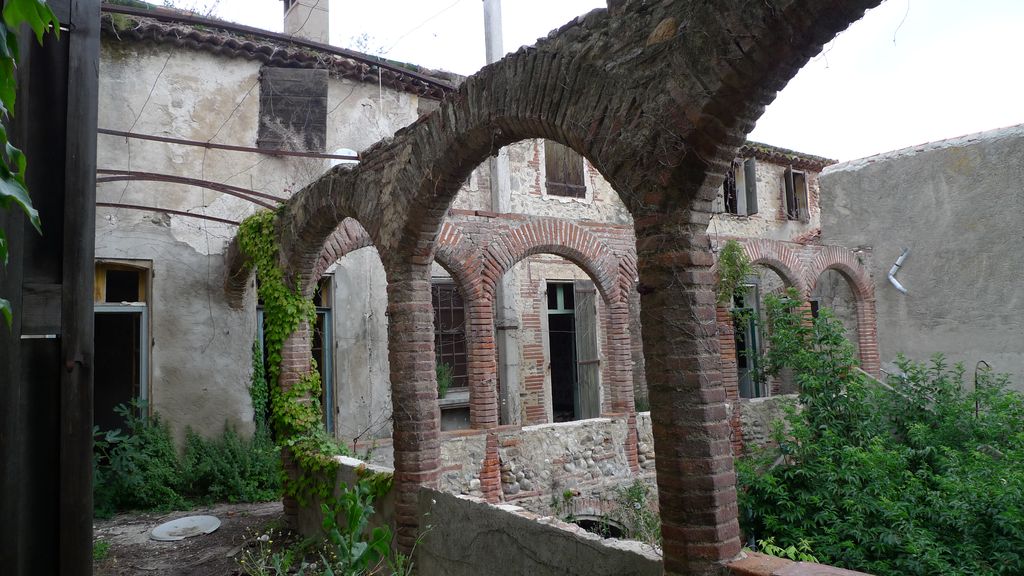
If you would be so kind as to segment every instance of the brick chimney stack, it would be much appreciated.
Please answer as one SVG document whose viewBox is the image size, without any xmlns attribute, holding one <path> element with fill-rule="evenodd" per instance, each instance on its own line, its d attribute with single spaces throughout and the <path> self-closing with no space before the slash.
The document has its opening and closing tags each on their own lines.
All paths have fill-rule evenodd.
<svg viewBox="0 0 1024 576">
<path fill-rule="evenodd" d="M 284 0 L 284 33 L 324 44 L 329 44 L 329 0 Z"/>
</svg>

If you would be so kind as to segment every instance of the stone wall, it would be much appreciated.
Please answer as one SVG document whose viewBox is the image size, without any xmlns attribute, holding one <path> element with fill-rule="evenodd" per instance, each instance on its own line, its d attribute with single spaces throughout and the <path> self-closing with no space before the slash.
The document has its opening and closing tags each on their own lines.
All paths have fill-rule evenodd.
<svg viewBox="0 0 1024 576">
<path fill-rule="evenodd" d="M 580 515 L 602 516 L 613 509 L 617 488 L 630 484 L 636 479 L 647 481 L 653 486 L 655 458 L 649 413 L 639 413 L 636 418 L 638 463 L 631 464 L 628 451 L 630 419 L 626 416 L 520 427 L 507 426 L 484 431 L 463 430 L 443 433 L 441 445 L 441 471 L 437 488 L 448 493 L 484 498 L 491 497 L 491 501 L 513 503 L 537 514 Z M 356 453 L 365 455 L 373 464 L 387 467 L 393 464 L 393 447 L 389 440 L 362 442 L 354 447 Z M 488 457 L 495 463 L 494 485 L 488 487 Z M 571 505 L 561 502 L 566 492 L 571 493 Z"/>
</svg>

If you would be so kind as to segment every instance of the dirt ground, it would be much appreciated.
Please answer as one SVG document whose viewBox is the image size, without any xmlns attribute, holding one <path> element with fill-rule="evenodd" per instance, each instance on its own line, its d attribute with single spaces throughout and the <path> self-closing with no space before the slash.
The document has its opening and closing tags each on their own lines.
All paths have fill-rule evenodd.
<svg viewBox="0 0 1024 576">
<path fill-rule="evenodd" d="M 251 539 L 271 528 L 280 528 L 283 524 L 282 503 L 278 502 L 251 504 L 224 504 L 182 512 L 173 512 L 165 514 L 121 514 L 107 520 L 97 520 L 94 524 L 94 542 L 108 542 L 109 546 L 105 559 L 94 561 L 94 575 L 99 576 L 220 576 L 240 574 L 236 558 L 242 551 L 247 538 Z M 220 527 L 211 534 L 196 536 L 175 542 L 159 542 L 149 539 L 149 533 L 154 527 L 173 519 L 193 515 L 214 515 L 222 521 Z"/>
</svg>

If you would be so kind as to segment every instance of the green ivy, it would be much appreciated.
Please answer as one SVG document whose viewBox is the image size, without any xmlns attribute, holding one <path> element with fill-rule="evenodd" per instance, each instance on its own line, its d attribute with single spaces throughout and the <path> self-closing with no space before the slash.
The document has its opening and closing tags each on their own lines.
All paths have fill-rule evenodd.
<svg viewBox="0 0 1024 576">
<path fill-rule="evenodd" d="M 298 381 L 287 390 L 282 390 L 280 383 L 282 351 L 285 340 L 298 329 L 304 320 L 311 326 L 315 319 L 315 307 L 311 300 L 303 296 L 299 287 L 289 285 L 279 262 L 279 247 L 276 241 L 276 212 L 261 212 L 246 219 L 240 226 L 238 236 L 239 246 L 256 270 L 259 295 L 263 303 L 264 315 L 263 331 L 269 378 L 270 419 L 278 445 L 291 451 L 299 470 L 298 478 L 285 480 L 284 491 L 304 505 L 310 496 L 325 498 L 330 495 L 337 470 L 336 456 L 344 451 L 323 429 L 319 399 L 321 391 L 320 375 L 312 362 Z"/>
<path fill-rule="evenodd" d="M 752 265 L 741 244 L 735 240 L 728 240 L 719 252 L 718 259 L 718 290 L 717 295 L 719 303 L 731 305 L 736 296 L 746 294 L 745 282 L 747 278 L 756 275 L 756 271 Z"/>
</svg>

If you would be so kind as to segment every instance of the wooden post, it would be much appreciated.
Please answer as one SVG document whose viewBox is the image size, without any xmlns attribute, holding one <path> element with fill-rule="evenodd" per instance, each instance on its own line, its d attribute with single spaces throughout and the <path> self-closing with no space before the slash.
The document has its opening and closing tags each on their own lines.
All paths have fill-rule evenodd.
<svg viewBox="0 0 1024 576">
<path fill-rule="evenodd" d="M 9 240 L 10 262 L 0 276 L 0 293 L 14 304 L 15 321 L 11 331 L 0 325 L 0 459 L 4 464 L 0 479 L 0 508 L 4 517 L 0 535 L 0 563 L 10 575 L 36 574 L 89 575 L 92 570 L 92 394 L 93 308 L 92 295 L 95 230 L 95 168 L 99 38 L 99 0 L 49 0 L 64 28 L 59 39 L 49 34 L 41 47 L 25 27 L 19 37 L 21 60 L 18 71 L 18 108 L 10 140 L 25 151 L 29 160 L 27 182 L 44 227 L 42 237 L 26 226 L 21 212 L 5 212 L 0 218 Z"/>
</svg>

